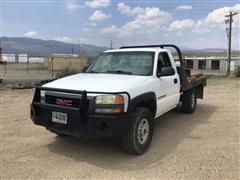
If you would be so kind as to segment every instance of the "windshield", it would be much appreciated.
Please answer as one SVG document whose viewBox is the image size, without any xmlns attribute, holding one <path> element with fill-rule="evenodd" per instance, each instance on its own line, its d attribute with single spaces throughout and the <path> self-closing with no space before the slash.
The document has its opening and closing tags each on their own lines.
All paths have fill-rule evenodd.
<svg viewBox="0 0 240 180">
<path fill-rule="evenodd" d="M 152 75 L 153 71 L 154 53 L 155 52 L 138 52 L 134 51 L 136 52 L 116 52 L 104 53 L 96 59 L 92 65 L 84 72 L 89 73 L 103 73 L 118 74 L 139 75 L 147 76 Z"/>
</svg>

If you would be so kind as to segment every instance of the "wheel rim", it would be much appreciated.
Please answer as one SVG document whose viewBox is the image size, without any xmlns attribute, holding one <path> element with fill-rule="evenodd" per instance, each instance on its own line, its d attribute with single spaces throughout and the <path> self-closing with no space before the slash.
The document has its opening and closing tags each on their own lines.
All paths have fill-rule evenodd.
<svg viewBox="0 0 240 180">
<path fill-rule="evenodd" d="M 138 132 L 137 136 L 138 138 L 138 142 L 141 144 L 145 144 L 148 138 L 149 134 L 149 123 L 147 119 L 145 118 L 141 120 L 138 127 Z"/>
<path fill-rule="evenodd" d="M 192 93 L 191 103 L 191 107 L 194 108 L 195 104 L 195 93 Z"/>
</svg>

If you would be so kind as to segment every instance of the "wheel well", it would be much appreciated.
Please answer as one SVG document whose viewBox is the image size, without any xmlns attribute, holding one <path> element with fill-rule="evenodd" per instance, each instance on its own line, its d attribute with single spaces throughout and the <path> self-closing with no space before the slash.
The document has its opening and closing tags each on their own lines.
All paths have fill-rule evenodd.
<svg viewBox="0 0 240 180">
<path fill-rule="evenodd" d="M 201 86 L 197 86 L 196 89 L 196 94 L 197 98 L 202 99 L 203 99 L 203 94 L 204 90 L 203 85 L 199 85 Z"/>
<path fill-rule="evenodd" d="M 156 111 L 156 101 L 155 101 L 152 99 L 147 99 L 149 100 L 140 101 L 140 102 L 136 104 L 135 108 L 140 107 L 144 107 L 148 109 L 152 112 L 153 116 L 154 117 L 155 117 Z"/>
<path fill-rule="evenodd" d="M 196 97 L 200 99 L 203 99 L 203 94 L 204 90 L 203 85 L 200 85 L 196 87 L 188 90 L 189 91 L 190 91 L 194 90 L 196 93 Z M 181 102 L 182 100 L 184 92 L 185 93 L 184 91 L 182 95 L 181 93 L 180 100 Z"/>
</svg>

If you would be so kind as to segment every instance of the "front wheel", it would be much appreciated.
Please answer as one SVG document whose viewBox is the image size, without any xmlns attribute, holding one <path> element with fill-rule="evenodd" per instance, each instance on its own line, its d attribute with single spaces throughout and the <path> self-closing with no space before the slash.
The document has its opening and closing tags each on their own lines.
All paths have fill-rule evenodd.
<svg viewBox="0 0 240 180">
<path fill-rule="evenodd" d="M 147 108 L 143 108 L 141 107 L 136 109 L 133 113 L 133 117 L 130 121 L 130 125 L 128 130 L 122 137 L 122 144 L 125 150 L 133 154 L 140 155 L 147 151 L 148 148 L 151 142 L 153 134 L 153 115 Z"/>
</svg>

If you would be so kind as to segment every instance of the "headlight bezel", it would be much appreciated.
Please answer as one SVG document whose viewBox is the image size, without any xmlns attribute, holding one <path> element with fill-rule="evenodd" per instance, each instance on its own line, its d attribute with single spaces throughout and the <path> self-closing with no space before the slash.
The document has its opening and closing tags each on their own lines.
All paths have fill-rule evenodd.
<svg viewBox="0 0 240 180">
<path fill-rule="evenodd" d="M 125 99 L 123 95 L 119 94 L 109 94 L 107 95 L 100 95 L 95 97 L 94 101 L 95 105 L 94 112 L 98 114 L 109 114 L 124 113 L 125 111 Z"/>
<path fill-rule="evenodd" d="M 95 99 L 95 104 L 111 105 L 117 105 L 124 104 L 124 99 L 122 95 L 98 95 L 100 96 L 96 96 Z"/>
</svg>

